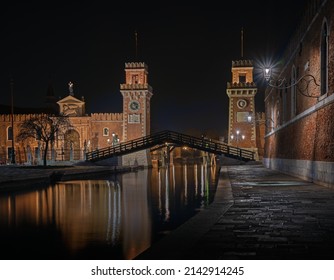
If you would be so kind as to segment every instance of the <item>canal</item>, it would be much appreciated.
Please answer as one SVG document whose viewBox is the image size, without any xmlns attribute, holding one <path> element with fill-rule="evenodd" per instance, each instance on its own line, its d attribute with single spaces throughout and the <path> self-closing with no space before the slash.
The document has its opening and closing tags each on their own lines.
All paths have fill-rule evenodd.
<svg viewBox="0 0 334 280">
<path fill-rule="evenodd" d="M 0 233 L 1 259 L 117 259 L 121 260 L 132 259 L 163 237 L 207 206 L 213 201 L 218 181 L 218 167 L 199 164 L 179 164 L 164 168 L 143 169 L 136 172 L 113 175 L 95 180 L 80 180 L 60 182 L 42 189 L 38 189 L 22 192 L 0 194 Z"/>
</svg>

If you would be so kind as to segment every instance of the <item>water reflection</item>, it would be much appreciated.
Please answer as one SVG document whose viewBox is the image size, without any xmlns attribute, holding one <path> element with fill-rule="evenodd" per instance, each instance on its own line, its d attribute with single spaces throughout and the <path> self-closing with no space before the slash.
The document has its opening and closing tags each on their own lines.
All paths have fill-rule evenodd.
<svg viewBox="0 0 334 280">
<path fill-rule="evenodd" d="M 200 165 L 174 165 L 167 168 L 144 169 L 135 173 L 122 174 L 118 177 L 108 178 L 101 180 L 89 180 L 62 182 L 46 188 L 27 192 L 4 195 L 0 195 L 0 231 L 1 259 L 8 259 L 132 259 L 145 250 L 155 241 L 184 222 L 212 200 L 215 191 L 217 174 L 214 169 Z"/>
</svg>

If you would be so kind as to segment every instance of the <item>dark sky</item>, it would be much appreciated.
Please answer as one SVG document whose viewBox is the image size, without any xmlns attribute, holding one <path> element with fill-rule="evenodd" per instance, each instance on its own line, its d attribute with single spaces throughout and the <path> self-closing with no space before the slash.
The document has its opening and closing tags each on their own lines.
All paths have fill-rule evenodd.
<svg viewBox="0 0 334 280">
<path fill-rule="evenodd" d="M 0 9 L 1 39 L 0 84 L 0 104 L 10 104 L 9 77 L 14 76 L 14 102 L 16 106 L 27 107 L 42 107 L 50 78 L 57 96 L 65 97 L 68 93 L 68 81 L 74 82 L 74 94 L 78 97 L 85 96 L 87 112 L 122 112 L 122 100 L 118 85 L 124 82 L 124 62 L 145 61 L 149 68 L 149 83 L 153 88 L 151 120 L 153 132 L 168 129 L 188 133 L 205 133 L 213 137 L 225 134 L 227 130 L 228 100 L 226 93 L 226 83 L 231 80 L 231 62 L 240 58 L 240 30 L 244 27 L 244 58 L 259 61 L 277 57 L 282 50 L 300 13 L 300 9 L 306 1 L 299 0 L 265 1 L 240 1 L 202 1 L 198 4 L 183 4 L 173 5 L 166 1 L 159 1 L 154 5 L 140 1 L 121 5 L 117 3 L 126 1 L 86 1 L 61 3 L 55 1 L 33 2 L 6 1 Z M 257 109 L 263 110 L 263 90 L 259 89 L 257 97 Z M 138 34 L 138 55 L 137 60 L 135 53 L 135 29 Z M 262 83 L 256 74 L 256 82 Z"/>
</svg>

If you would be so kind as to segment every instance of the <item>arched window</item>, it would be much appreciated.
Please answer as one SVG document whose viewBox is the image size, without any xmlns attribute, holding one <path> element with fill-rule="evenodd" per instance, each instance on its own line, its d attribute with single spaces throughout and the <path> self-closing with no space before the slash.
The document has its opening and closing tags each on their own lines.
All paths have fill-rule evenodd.
<svg viewBox="0 0 334 280">
<path fill-rule="evenodd" d="M 280 89 L 280 96 L 282 96 L 282 124 L 284 124 L 286 122 L 287 118 L 287 96 L 286 92 L 283 92 L 283 89 Z"/>
<path fill-rule="evenodd" d="M 296 116 L 297 94 L 296 83 L 297 79 L 296 70 L 295 66 L 293 65 L 291 73 L 291 86 L 292 84 L 291 91 L 291 118 L 295 117 Z"/>
<path fill-rule="evenodd" d="M 7 128 L 7 140 L 13 140 L 13 131 L 11 126 Z"/>
<path fill-rule="evenodd" d="M 321 37 L 321 52 L 320 56 L 321 64 L 321 95 L 323 95 L 327 93 L 328 89 L 328 27 L 327 22 L 328 21 L 324 20 L 322 28 Z"/>
<path fill-rule="evenodd" d="M 276 104 L 275 107 L 275 114 L 276 114 L 275 118 L 275 122 L 277 127 L 281 125 L 281 121 L 280 106 L 280 98 L 277 98 Z"/>
<path fill-rule="evenodd" d="M 275 107 L 275 102 L 274 95 L 272 95 L 270 107 L 271 111 L 270 110 L 271 117 L 270 115 L 271 125 L 271 130 L 272 130 L 276 127 L 275 120 L 275 110 L 274 105 Z"/>
</svg>

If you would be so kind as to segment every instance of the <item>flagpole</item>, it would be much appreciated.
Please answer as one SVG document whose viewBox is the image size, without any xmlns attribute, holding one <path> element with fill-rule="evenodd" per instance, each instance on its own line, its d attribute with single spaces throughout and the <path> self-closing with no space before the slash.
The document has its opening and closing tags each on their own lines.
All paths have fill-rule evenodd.
<svg viewBox="0 0 334 280">
<path fill-rule="evenodd" d="M 12 144 L 11 159 L 11 163 L 14 164 L 16 163 L 15 158 L 15 153 L 14 136 L 14 102 L 13 93 L 14 81 L 12 77 L 10 81 L 11 95 L 11 119 L 12 137 Z"/>
</svg>

